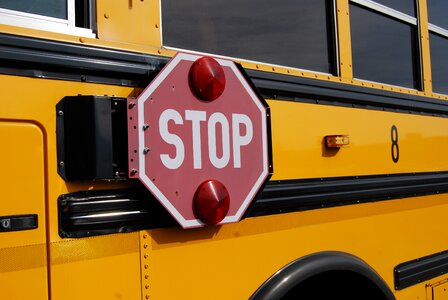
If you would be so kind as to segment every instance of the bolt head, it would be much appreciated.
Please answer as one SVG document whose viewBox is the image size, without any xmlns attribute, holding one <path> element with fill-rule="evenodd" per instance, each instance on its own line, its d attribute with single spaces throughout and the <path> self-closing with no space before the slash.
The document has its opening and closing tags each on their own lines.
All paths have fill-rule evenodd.
<svg viewBox="0 0 448 300">
<path fill-rule="evenodd" d="M 5 219 L 1 220 L 0 224 L 3 229 L 7 229 L 10 228 L 11 224 L 10 219 Z"/>
</svg>

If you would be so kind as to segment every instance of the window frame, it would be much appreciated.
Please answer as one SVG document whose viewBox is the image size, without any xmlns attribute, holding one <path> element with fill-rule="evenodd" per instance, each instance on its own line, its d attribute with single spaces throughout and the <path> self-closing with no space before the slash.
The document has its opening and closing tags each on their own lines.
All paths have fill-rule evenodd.
<svg viewBox="0 0 448 300">
<path fill-rule="evenodd" d="M 0 25 L 8 25 L 26 28 L 41 30 L 59 33 L 79 36 L 83 37 L 96 38 L 96 35 L 93 29 L 87 28 L 76 27 L 75 22 L 76 22 L 75 9 L 75 0 L 66 0 L 67 4 L 67 19 L 58 18 L 41 15 L 2 8 L 0 8 Z M 92 11 L 90 11 L 89 16 L 85 16 L 90 20 L 92 20 Z M 92 8 L 92 5 L 88 6 Z"/>
<path fill-rule="evenodd" d="M 429 31 L 437 34 L 443 36 L 443 37 L 448 39 L 448 29 L 443 29 L 445 28 L 440 27 L 429 22 L 428 23 L 428 27 Z"/>
<path fill-rule="evenodd" d="M 418 19 L 389 7 L 371 0 L 350 0 L 350 2 L 372 9 L 372 10 L 380 12 L 388 16 L 402 21 L 408 23 L 412 25 L 418 26 Z"/>
</svg>

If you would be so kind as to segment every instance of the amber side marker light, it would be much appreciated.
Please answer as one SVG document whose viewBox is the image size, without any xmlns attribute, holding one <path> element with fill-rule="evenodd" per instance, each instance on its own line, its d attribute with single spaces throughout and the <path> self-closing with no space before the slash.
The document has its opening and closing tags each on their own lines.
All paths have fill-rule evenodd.
<svg viewBox="0 0 448 300">
<path fill-rule="evenodd" d="M 348 135 L 332 135 L 328 136 L 325 136 L 325 143 L 328 148 L 339 148 L 347 146 L 351 145 L 350 144 L 350 139 Z"/>
<path fill-rule="evenodd" d="M 205 101 L 213 101 L 219 97 L 223 92 L 225 87 L 226 81 L 224 71 L 221 65 L 214 58 L 210 57 L 201 57 L 193 63 L 190 69 L 189 74 L 189 82 L 190 88 L 194 95 L 199 99 Z"/>
<path fill-rule="evenodd" d="M 208 225 L 215 225 L 222 221 L 228 213 L 230 205 L 230 197 L 228 192 L 225 186 L 220 182 L 216 180 L 208 180 L 199 185 L 196 191 L 193 201 L 193 208 L 195 216 L 204 223 Z"/>
</svg>

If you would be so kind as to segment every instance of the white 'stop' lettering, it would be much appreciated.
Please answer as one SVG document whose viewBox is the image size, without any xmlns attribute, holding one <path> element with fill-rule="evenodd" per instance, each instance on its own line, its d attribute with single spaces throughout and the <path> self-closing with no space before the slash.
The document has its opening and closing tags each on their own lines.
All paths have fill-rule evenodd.
<svg viewBox="0 0 448 300">
<path fill-rule="evenodd" d="M 208 157 L 209 160 L 214 167 L 221 169 L 225 167 L 229 164 L 231 155 L 233 154 L 233 167 L 238 169 L 242 167 L 241 148 L 250 144 L 253 138 L 253 125 L 251 120 L 246 114 L 232 114 L 230 124 L 225 115 L 219 112 L 212 113 L 208 119 L 205 111 L 190 110 L 186 110 L 184 119 L 179 112 L 173 109 L 167 109 L 160 114 L 159 123 L 159 133 L 165 143 L 175 146 L 175 155 L 172 157 L 166 153 L 160 154 L 160 158 L 163 165 L 169 169 L 177 169 L 182 165 L 185 159 L 185 145 L 181 138 L 168 130 L 168 124 L 171 120 L 177 125 L 184 125 L 184 120 L 191 122 L 192 142 L 192 147 L 191 151 L 194 169 L 202 169 L 202 153 L 201 122 L 207 121 Z M 221 131 L 222 145 L 222 156 L 218 157 L 216 133 L 218 123 Z M 245 134 L 241 135 L 241 126 L 245 126 Z M 232 130 L 232 139 L 230 139 L 230 130 Z"/>
</svg>

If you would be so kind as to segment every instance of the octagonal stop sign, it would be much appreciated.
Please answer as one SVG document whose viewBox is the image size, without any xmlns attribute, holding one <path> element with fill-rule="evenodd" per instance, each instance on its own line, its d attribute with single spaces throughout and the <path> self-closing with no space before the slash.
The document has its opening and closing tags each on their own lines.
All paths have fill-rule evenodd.
<svg viewBox="0 0 448 300">
<path fill-rule="evenodd" d="M 241 69 L 233 61 L 182 53 L 178 53 L 160 72 L 137 99 L 128 98 L 129 177 L 139 179 L 180 224 L 184 228 L 198 227 L 207 224 L 220 224 L 239 221 L 251 202 L 271 175 L 269 109 L 266 102 L 256 92 Z"/>
</svg>

